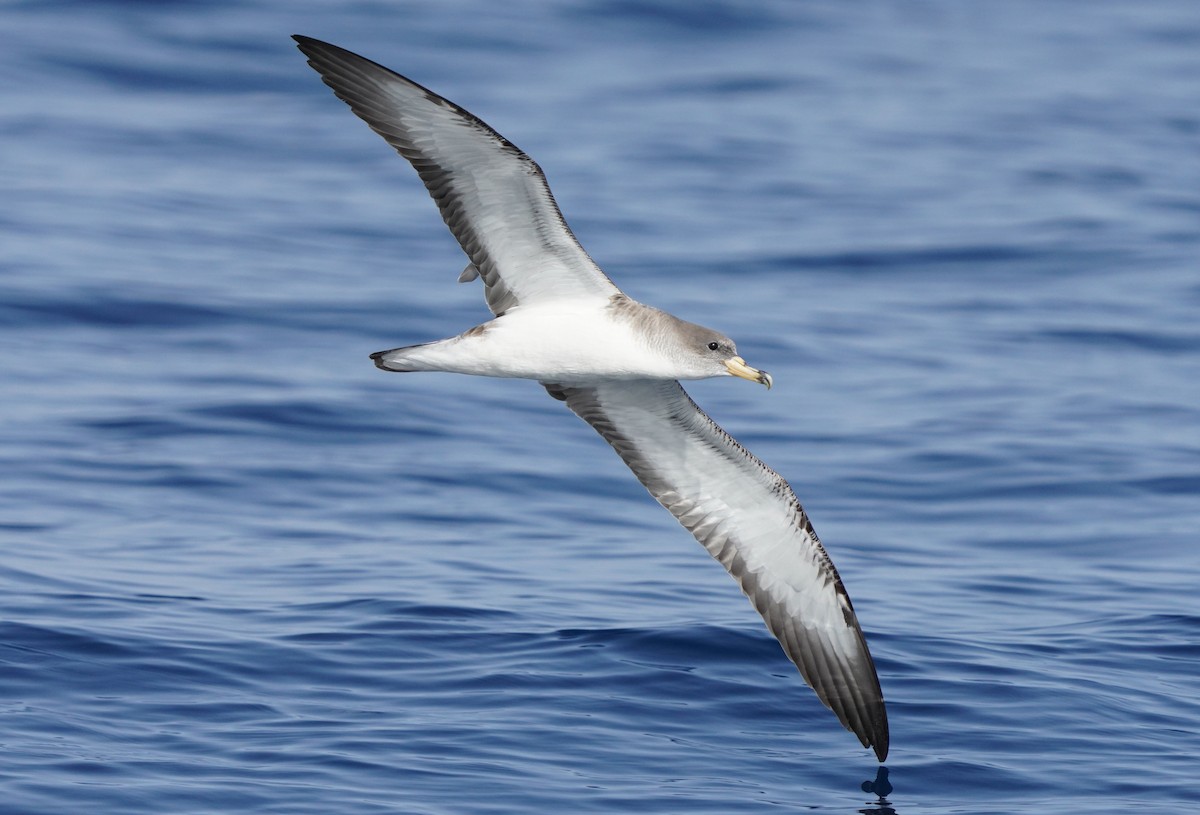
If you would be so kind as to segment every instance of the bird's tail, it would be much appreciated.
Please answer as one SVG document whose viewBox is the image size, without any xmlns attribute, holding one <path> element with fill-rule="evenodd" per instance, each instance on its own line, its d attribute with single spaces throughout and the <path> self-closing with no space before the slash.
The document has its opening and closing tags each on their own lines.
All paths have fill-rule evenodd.
<svg viewBox="0 0 1200 815">
<path fill-rule="evenodd" d="M 383 370 L 397 372 L 434 371 L 482 375 L 498 375 L 488 366 L 493 355 L 488 354 L 488 343 L 481 343 L 490 323 L 469 329 L 462 334 L 445 339 L 378 352 L 371 355 L 377 367 Z"/>
<path fill-rule="evenodd" d="M 379 369 L 392 372 L 412 372 L 428 369 L 413 358 L 415 350 L 423 348 L 434 343 L 421 344 L 403 347 L 377 352 L 369 355 Z"/>
</svg>

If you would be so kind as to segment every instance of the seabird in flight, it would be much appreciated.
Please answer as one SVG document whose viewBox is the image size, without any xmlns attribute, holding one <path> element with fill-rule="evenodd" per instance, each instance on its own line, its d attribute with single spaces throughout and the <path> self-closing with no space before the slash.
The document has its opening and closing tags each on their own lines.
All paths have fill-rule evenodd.
<svg viewBox="0 0 1200 815">
<path fill-rule="evenodd" d="M 883 762 L 889 749 L 885 706 L 873 661 L 845 587 L 789 484 L 712 421 L 690 398 L 678 381 L 730 375 L 772 387 L 771 375 L 747 365 L 728 336 L 635 301 L 621 292 L 584 251 L 565 222 L 537 163 L 470 112 L 384 67 L 344 49 L 297 35 L 300 50 L 339 98 L 414 166 L 469 261 L 459 281 L 481 278 L 493 319 L 449 339 L 374 353 L 375 365 L 388 372 L 437 371 L 536 380 L 591 426 L 614 448 L 642 484 L 733 576 L 820 700 Z"/>
</svg>

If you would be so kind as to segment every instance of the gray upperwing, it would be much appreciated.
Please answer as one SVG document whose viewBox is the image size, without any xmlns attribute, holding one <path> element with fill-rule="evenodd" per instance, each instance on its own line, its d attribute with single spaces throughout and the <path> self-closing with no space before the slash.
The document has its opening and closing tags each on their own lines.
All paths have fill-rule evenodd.
<svg viewBox="0 0 1200 815">
<path fill-rule="evenodd" d="M 788 483 L 717 426 L 690 398 L 677 381 L 618 381 L 580 388 L 545 384 L 551 395 L 563 401 L 607 440 L 648 490 L 730 572 L 821 701 L 883 761 L 888 751 L 888 728 L 885 705 L 874 664 L 847 593 L 833 565 Z"/>
</svg>

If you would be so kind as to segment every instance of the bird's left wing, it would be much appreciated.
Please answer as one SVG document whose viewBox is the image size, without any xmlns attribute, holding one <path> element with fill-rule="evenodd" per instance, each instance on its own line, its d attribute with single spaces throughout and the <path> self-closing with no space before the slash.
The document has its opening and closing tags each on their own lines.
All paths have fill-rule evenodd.
<svg viewBox="0 0 1200 815">
<path fill-rule="evenodd" d="M 581 247 L 564 220 L 539 166 L 525 153 L 466 110 L 401 75 L 345 49 L 307 37 L 295 36 L 298 46 L 321 77 L 351 109 L 413 165 L 471 263 L 459 280 L 482 276 L 488 305 L 497 316 L 524 303 L 556 299 L 608 298 L 620 292 Z"/>
<path fill-rule="evenodd" d="M 608 441 L 651 494 L 731 573 L 821 701 L 883 761 L 888 751 L 888 728 L 885 706 L 873 661 L 850 601 L 837 572 L 789 485 L 712 421 L 675 381 L 611 381 L 581 388 L 543 383 L 548 391 L 596 429 Z"/>
</svg>

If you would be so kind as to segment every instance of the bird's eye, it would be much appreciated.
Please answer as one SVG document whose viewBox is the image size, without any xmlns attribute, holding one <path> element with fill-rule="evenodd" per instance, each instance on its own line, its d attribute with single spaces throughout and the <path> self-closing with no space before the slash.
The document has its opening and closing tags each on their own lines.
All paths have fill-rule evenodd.
<svg viewBox="0 0 1200 815">
<path fill-rule="evenodd" d="M 719 343 L 712 341 L 714 342 L 709 342 L 707 346 L 709 350 L 716 351 L 719 347 Z"/>
</svg>

